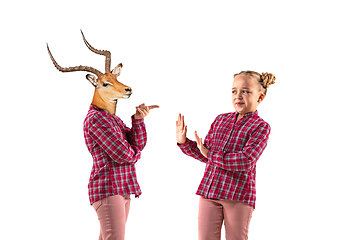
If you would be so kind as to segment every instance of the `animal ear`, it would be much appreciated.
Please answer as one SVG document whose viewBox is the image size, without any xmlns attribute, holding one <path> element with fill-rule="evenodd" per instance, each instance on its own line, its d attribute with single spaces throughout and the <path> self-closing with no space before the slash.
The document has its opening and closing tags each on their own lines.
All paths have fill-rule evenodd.
<svg viewBox="0 0 339 240">
<path fill-rule="evenodd" d="M 95 87 L 96 87 L 97 89 L 98 85 L 97 77 L 91 74 L 87 74 L 86 77 L 89 82 Z"/>
<path fill-rule="evenodd" d="M 113 74 L 117 77 L 120 75 L 122 67 L 123 67 L 122 63 L 118 64 L 111 72 Z"/>
</svg>

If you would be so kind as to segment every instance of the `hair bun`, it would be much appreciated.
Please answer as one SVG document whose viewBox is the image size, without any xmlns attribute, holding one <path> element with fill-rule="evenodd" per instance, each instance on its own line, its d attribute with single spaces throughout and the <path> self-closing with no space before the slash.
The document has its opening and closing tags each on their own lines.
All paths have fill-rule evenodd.
<svg viewBox="0 0 339 240">
<path fill-rule="evenodd" d="M 269 86 L 275 83 L 275 79 L 276 79 L 274 75 L 271 73 L 269 73 L 265 72 L 267 73 L 262 73 L 261 75 L 261 79 L 263 83 L 263 87 L 265 88 L 269 88 Z"/>
</svg>

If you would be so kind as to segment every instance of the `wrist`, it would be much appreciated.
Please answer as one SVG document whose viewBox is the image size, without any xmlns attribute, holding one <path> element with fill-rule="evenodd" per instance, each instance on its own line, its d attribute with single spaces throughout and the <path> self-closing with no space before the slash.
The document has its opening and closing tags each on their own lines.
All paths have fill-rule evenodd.
<svg viewBox="0 0 339 240">
<path fill-rule="evenodd" d="M 131 117 L 136 120 L 140 120 L 141 118 L 140 119 L 137 115 L 136 117 L 136 114 L 135 114 Z"/>
<path fill-rule="evenodd" d="M 186 143 L 186 139 L 183 141 L 177 141 L 178 144 L 181 145 Z"/>
<path fill-rule="evenodd" d="M 203 152 L 203 154 L 207 159 L 208 155 L 209 150 L 205 148 Z"/>
<path fill-rule="evenodd" d="M 133 115 L 131 116 L 132 122 L 133 123 L 139 123 L 144 122 L 144 118 L 140 118 L 139 120 L 139 118 L 135 118 L 135 116 Z"/>
</svg>

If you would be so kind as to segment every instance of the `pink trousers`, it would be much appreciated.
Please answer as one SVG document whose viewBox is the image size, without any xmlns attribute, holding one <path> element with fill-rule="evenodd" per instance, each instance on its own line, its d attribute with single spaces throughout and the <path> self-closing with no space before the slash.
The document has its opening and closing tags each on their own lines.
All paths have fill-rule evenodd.
<svg viewBox="0 0 339 240">
<path fill-rule="evenodd" d="M 199 205 L 198 224 L 199 236 L 199 240 L 220 240 L 221 236 L 221 231 L 223 220 L 225 227 L 227 240 L 248 240 L 248 230 L 253 211 L 253 207 L 243 202 L 231 200 L 227 200 L 207 199 L 200 196 Z"/>
<path fill-rule="evenodd" d="M 130 194 L 126 195 L 116 195 L 105 198 L 98 201 L 92 204 L 98 216 L 98 219 L 100 223 L 100 233 L 99 240 L 124 240 L 125 236 L 125 225 L 127 220 L 130 207 Z"/>
</svg>

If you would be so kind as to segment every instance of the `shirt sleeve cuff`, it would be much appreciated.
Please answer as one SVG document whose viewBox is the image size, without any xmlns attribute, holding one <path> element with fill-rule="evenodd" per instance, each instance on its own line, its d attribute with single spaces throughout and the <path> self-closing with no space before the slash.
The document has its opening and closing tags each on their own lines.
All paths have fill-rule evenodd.
<svg viewBox="0 0 339 240">
<path fill-rule="evenodd" d="M 186 139 L 185 143 L 181 144 L 180 145 L 177 141 L 177 146 L 182 149 L 185 149 L 189 147 L 189 141 L 186 137 Z"/>
<path fill-rule="evenodd" d="M 132 124 L 136 124 L 137 125 L 145 123 L 144 122 L 144 118 L 140 119 L 136 119 L 135 120 L 134 115 L 131 116 L 132 122 Z"/>
</svg>

